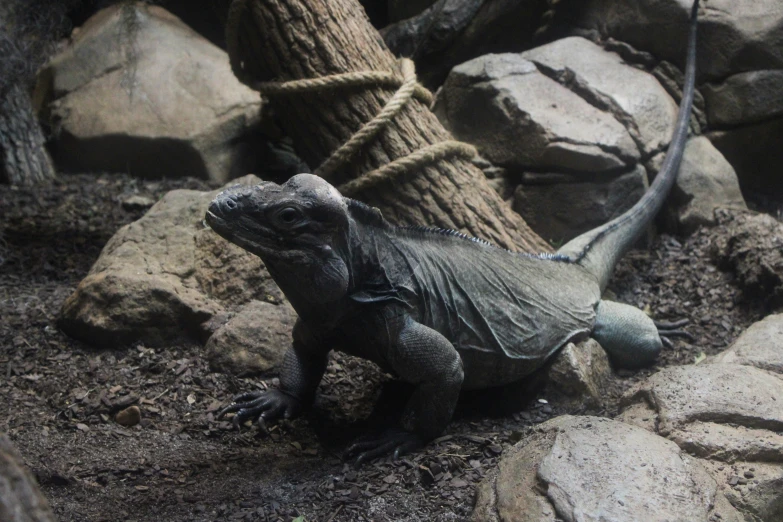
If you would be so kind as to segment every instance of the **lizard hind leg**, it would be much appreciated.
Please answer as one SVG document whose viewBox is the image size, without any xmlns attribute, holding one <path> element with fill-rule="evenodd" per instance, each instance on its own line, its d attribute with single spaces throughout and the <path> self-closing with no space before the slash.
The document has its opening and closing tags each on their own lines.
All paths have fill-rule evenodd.
<svg viewBox="0 0 783 522">
<path fill-rule="evenodd" d="M 632 369 L 641 368 L 652 364 L 660 353 L 663 343 L 657 327 L 653 320 L 638 308 L 630 305 L 605 300 L 601 300 L 596 308 L 596 322 L 591 336 L 602 346 L 607 353 L 611 361 L 616 367 Z"/>
</svg>

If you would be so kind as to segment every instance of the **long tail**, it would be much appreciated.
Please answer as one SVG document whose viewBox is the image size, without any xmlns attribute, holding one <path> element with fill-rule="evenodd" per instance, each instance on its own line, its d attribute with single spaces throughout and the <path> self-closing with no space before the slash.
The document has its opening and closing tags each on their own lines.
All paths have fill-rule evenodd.
<svg viewBox="0 0 783 522">
<path fill-rule="evenodd" d="M 572 240 L 559 249 L 557 253 L 564 256 L 581 265 L 594 275 L 599 282 L 602 292 L 606 286 L 617 262 L 635 243 L 661 208 L 676 178 L 687 139 L 695 86 L 697 18 L 699 0 L 695 0 L 692 7 L 691 14 L 683 95 L 672 140 L 659 173 L 643 197 L 629 210 L 615 219 Z"/>
</svg>

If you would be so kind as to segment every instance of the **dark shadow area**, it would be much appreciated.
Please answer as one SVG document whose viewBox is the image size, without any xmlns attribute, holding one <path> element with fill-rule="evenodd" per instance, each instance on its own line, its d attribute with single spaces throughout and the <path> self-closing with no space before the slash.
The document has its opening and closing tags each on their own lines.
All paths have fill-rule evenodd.
<svg viewBox="0 0 783 522">
<path fill-rule="evenodd" d="M 207 169 L 199 153 L 191 145 L 180 140 L 168 138 L 145 138 L 122 135 L 106 135 L 96 138 L 80 139 L 63 131 L 52 150 L 52 155 L 58 167 L 67 172 L 81 172 L 86 169 L 94 171 L 120 172 L 146 179 L 188 176 L 203 179 L 208 179 Z M 123 165 L 122 171 L 117 167 Z"/>
</svg>

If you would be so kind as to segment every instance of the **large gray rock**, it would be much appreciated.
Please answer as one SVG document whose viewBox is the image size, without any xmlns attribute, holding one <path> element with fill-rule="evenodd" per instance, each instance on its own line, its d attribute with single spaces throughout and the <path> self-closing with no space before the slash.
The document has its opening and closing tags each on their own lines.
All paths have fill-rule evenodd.
<svg viewBox="0 0 783 522">
<path fill-rule="evenodd" d="M 721 83 L 704 85 L 701 90 L 705 98 L 708 118 L 711 125 L 716 126 L 733 126 L 766 120 L 772 117 L 783 115 L 783 69 L 745 72 L 733 75 Z"/>
<path fill-rule="evenodd" d="M 645 428 L 670 439 L 685 451 L 702 459 L 732 504 L 743 511 L 750 520 L 774 521 L 783 519 L 783 488 L 778 487 L 783 478 L 783 378 L 752 366 L 719 363 L 667 368 L 648 378 L 625 398 L 624 411 L 616 419 Z M 740 469 L 750 471 L 749 475 L 736 472 Z M 747 486 L 744 491 L 738 491 L 738 486 Z M 762 470 L 757 478 L 754 474 L 755 470 Z M 724 473 L 730 467 L 734 472 Z"/>
<path fill-rule="evenodd" d="M 756 367 L 779 374 L 783 378 L 783 314 L 775 314 L 767 317 L 763 320 L 753 324 L 725 351 L 705 362 L 736 364 Z"/>
<path fill-rule="evenodd" d="M 483 157 L 505 170 L 504 183 L 497 183 L 505 191 L 514 186 L 514 207 L 538 234 L 558 244 L 602 224 L 628 210 L 647 189 L 647 172 L 640 161 L 666 148 L 672 136 L 677 109 L 674 101 L 653 75 L 628 65 L 618 56 L 581 37 L 570 37 L 518 54 L 485 55 L 457 66 L 452 70 L 438 95 L 434 110 L 446 127 L 458 138 L 476 145 Z M 689 209 L 687 218 L 693 222 L 695 211 Z"/>
<path fill-rule="evenodd" d="M 708 78 L 721 78 L 750 69 L 783 69 L 783 4 L 778 0 L 710 0 L 701 4 L 699 44 L 703 52 L 699 52 L 699 72 Z M 578 23 L 585 27 L 598 30 L 603 36 L 610 36 L 673 62 L 682 64 L 685 56 L 685 44 L 687 36 L 686 24 L 691 8 L 691 1 L 671 0 L 639 0 L 632 2 L 618 2 L 614 0 L 589 0 L 581 6 Z"/>
<path fill-rule="evenodd" d="M 485 55 L 455 67 L 449 75 L 438 97 L 434 110 L 444 124 L 457 138 L 477 146 L 483 156 L 495 164 L 503 167 L 520 169 L 533 168 L 538 171 L 595 172 L 613 171 L 634 166 L 640 158 L 639 150 L 628 131 L 611 113 L 598 109 L 576 93 L 538 71 L 533 63 L 516 54 Z"/>
<path fill-rule="evenodd" d="M 715 210 L 719 208 L 747 209 L 735 171 L 722 155 L 706 137 L 699 136 L 688 139 L 674 187 L 670 196 L 665 210 L 669 228 L 683 234 L 690 234 L 700 226 L 711 226 L 716 224 Z M 664 154 L 658 154 L 652 162 L 652 169 L 658 172 L 663 161 Z"/>
<path fill-rule="evenodd" d="M 282 303 L 283 297 L 259 258 L 226 241 L 202 225 L 205 211 L 217 192 L 203 192 L 188 190 L 175 190 L 167 194 L 140 219 L 121 228 L 109 241 L 89 273 L 63 305 L 59 325 L 66 333 L 91 345 L 106 347 L 137 341 L 150 345 L 161 345 L 170 338 L 186 334 L 201 340 L 212 331 L 206 326 L 214 316 L 231 312 L 252 300 Z M 261 181 L 253 175 L 236 181 L 247 184 Z"/>
<path fill-rule="evenodd" d="M 177 18 L 161 8 L 143 3 L 121 3 L 99 12 L 75 32 L 68 46 L 52 59 L 40 75 L 37 98 L 44 100 L 50 122 L 55 129 L 54 156 L 60 167 L 73 170 L 127 172 L 146 177 L 175 176 L 196 176 L 222 181 L 229 179 L 233 165 L 242 162 L 240 138 L 259 123 L 261 103 L 259 95 L 239 82 L 231 71 L 227 54 L 190 29 Z"/>
<path fill-rule="evenodd" d="M 741 521 L 741 517 L 718 490 L 716 483 L 696 460 L 687 456 L 676 445 L 641 428 L 602 418 L 562 416 L 538 426 L 532 434 L 505 453 L 496 471 L 481 484 L 473 517 L 474 522 L 571 521 L 705 521 L 719 519 L 723 521 Z"/>
<path fill-rule="evenodd" d="M 603 107 L 624 124 L 634 138 L 644 154 L 650 154 L 667 146 L 673 133 L 677 112 L 677 105 L 657 80 L 651 74 L 626 64 L 619 55 L 607 51 L 582 37 L 569 37 L 553 42 L 522 53 L 522 57 L 535 63 L 546 70 L 548 76 L 557 76 L 568 80 L 571 89 L 579 93 L 583 98 Z"/>
<path fill-rule="evenodd" d="M 779 145 L 783 137 L 783 75 L 783 4 L 778 0 L 713 0 L 702 3 L 700 8 L 698 65 L 700 84 L 706 80 L 703 88 L 710 139 L 735 169 L 745 196 L 765 205 L 767 198 L 779 201 L 783 194 L 783 183 L 779 167 L 783 160 L 783 150 Z M 678 0 L 641 0 L 633 2 L 617 2 L 613 0 L 590 0 L 581 6 L 577 23 L 585 27 L 596 30 L 605 37 L 613 37 L 655 56 L 682 65 L 685 57 L 686 25 L 691 3 Z"/>
<path fill-rule="evenodd" d="M 783 150 L 779 145 L 783 139 L 783 69 L 745 72 L 733 75 L 721 83 L 705 85 L 702 90 L 707 103 L 707 112 L 711 126 L 722 130 L 711 132 L 710 138 L 737 170 L 743 189 L 762 205 L 769 206 L 768 201 L 777 201 L 778 206 L 783 195 L 783 179 L 780 175 L 780 165 L 783 160 Z"/>
<path fill-rule="evenodd" d="M 690 424 L 696 422 L 708 422 L 760 430 L 783 431 L 783 381 L 769 373 L 753 367 L 730 364 L 702 364 L 687 366 L 666 368 L 655 374 L 639 385 L 626 400 L 626 405 L 643 401 L 656 410 L 658 422 L 658 432 L 668 436 L 687 429 Z"/>
</svg>

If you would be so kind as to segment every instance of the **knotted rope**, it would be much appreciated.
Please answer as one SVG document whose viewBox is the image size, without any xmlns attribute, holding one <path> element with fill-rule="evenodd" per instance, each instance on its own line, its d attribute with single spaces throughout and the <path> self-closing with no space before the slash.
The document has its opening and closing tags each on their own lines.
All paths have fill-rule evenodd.
<svg viewBox="0 0 783 522">
<path fill-rule="evenodd" d="M 477 154 L 475 147 L 463 142 L 452 140 L 447 140 L 420 149 L 406 156 L 397 159 L 374 170 L 365 173 L 361 176 L 353 180 L 340 185 L 338 189 L 342 194 L 348 196 L 362 191 L 381 182 L 402 174 L 410 170 L 433 164 L 440 160 L 452 157 L 461 157 L 467 160 L 474 158 Z"/>
<path fill-rule="evenodd" d="M 415 98 L 429 106 L 433 103 L 432 94 L 417 82 L 414 63 L 410 59 L 404 58 L 399 61 L 402 78 L 392 72 L 370 71 L 353 72 L 333 75 L 323 77 L 282 82 L 259 82 L 252 85 L 262 94 L 268 96 L 279 96 L 361 86 L 372 86 L 399 87 L 377 115 L 364 125 L 352 136 L 336 150 L 317 168 L 314 173 L 327 179 L 340 167 L 349 162 L 357 152 L 369 142 L 394 119 L 411 99 Z M 338 189 L 345 195 L 352 194 L 399 175 L 409 170 L 422 167 L 450 157 L 460 157 L 471 160 L 477 153 L 475 148 L 468 144 L 452 140 L 449 140 L 427 146 L 378 168 L 342 185 Z"/>
</svg>

